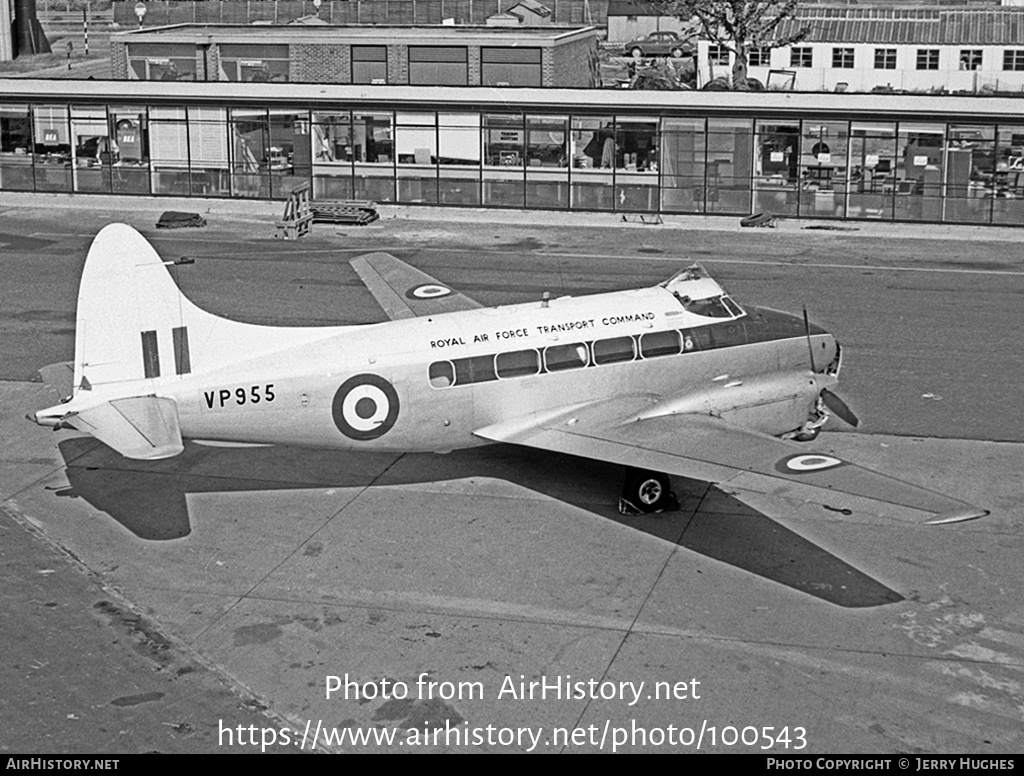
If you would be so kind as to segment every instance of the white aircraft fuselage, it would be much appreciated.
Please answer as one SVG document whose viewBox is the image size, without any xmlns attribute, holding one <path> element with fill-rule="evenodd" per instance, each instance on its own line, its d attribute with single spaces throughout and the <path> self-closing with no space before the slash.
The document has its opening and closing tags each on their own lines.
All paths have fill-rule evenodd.
<svg viewBox="0 0 1024 776">
<path fill-rule="evenodd" d="M 161 381 L 159 393 L 176 401 L 183 438 L 391 451 L 445 451 L 488 443 L 472 432 L 482 427 L 612 395 L 636 394 L 650 397 L 653 404 L 668 397 L 686 397 L 692 405 L 706 392 L 732 391 L 746 411 L 764 416 L 753 426 L 772 435 L 793 431 L 807 420 L 825 378 L 811 373 L 808 346 L 802 320 L 782 313 L 756 310 L 742 318 L 722 320 L 688 313 L 670 291 L 658 287 L 460 312 L 362 326 L 321 329 L 324 338 L 199 374 Z M 836 361 L 837 347 L 832 336 L 816 328 L 810 340 L 819 370 Z M 744 385 L 771 385 L 770 401 Z"/>
</svg>

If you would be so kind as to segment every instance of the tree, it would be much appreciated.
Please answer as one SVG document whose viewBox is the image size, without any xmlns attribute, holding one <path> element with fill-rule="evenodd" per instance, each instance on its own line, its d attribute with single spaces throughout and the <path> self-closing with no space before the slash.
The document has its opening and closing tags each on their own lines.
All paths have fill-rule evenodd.
<svg viewBox="0 0 1024 776">
<path fill-rule="evenodd" d="M 698 36 L 733 53 L 732 89 L 746 91 L 749 56 L 751 48 L 777 48 L 791 45 L 804 40 L 810 31 L 810 26 L 799 24 L 795 18 L 799 0 L 667 0 L 658 4 L 667 12 L 695 25 Z"/>
</svg>

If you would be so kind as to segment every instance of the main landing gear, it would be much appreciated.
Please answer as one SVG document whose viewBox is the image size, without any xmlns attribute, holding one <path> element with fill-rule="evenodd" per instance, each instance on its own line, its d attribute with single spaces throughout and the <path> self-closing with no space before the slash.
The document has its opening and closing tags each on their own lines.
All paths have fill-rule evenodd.
<svg viewBox="0 0 1024 776">
<path fill-rule="evenodd" d="M 634 515 L 666 512 L 679 509 L 679 501 L 671 490 L 668 476 L 662 473 L 635 469 L 627 469 L 624 482 L 623 492 L 618 504 L 619 512 L 624 515 Z"/>
</svg>

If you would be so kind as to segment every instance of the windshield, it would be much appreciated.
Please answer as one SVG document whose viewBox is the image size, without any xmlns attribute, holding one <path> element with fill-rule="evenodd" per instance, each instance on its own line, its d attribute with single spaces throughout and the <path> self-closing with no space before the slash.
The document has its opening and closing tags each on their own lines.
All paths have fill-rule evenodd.
<svg viewBox="0 0 1024 776">
<path fill-rule="evenodd" d="M 706 317 L 717 318 L 735 318 L 746 314 L 727 294 L 719 296 L 696 300 L 685 297 L 680 297 L 680 302 L 687 312 Z"/>
</svg>

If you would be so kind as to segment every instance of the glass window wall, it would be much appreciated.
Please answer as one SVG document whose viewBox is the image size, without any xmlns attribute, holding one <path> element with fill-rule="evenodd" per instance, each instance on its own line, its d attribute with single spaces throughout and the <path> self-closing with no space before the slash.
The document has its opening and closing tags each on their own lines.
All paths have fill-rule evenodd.
<svg viewBox="0 0 1024 776">
<path fill-rule="evenodd" d="M 150 194 L 150 133 L 147 111 L 137 106 L 112 106 L 109 110 L 109 127 L 112 151 L 111 162 L 111 191 L 116 194 Z"/>
<path fill-rule="evenodd" d="M 152 107 L 149 111 L 149 122 L 152 190 L 154 194 L 177 196 L 187 196 L 191 195 L 189 172 L 189 125 L 184 107 Z"/>
<path fill-rule="evenodd" d="M 397 165 L 398 202 L 437 204 L 437 132 L 436 117 L 434 113 L 400 113 L 396 113 L 395 137 L 395 149 Z"/>
<path fill-rule="evenodd" d="M 998 125 L 996 137 L 996 150 L 994 174 L 993 222 L 1006 225 L 1024 225 L 1024 125 Z"/>
<path fill-rule="evenodd" d="M 525 203 L 525 118 L 523 114 L 484 114 L 483 204 L 507 207 L 523 207 Z"/>
<path fill-rule="evenodd" d="M 751 213 L 751 185 L 753 150 L 753 138 L 752 121 L 744 119 L 715 119 L 708 119 L 707 150 L 707 163 L 706 210 L 710 213 L 724 213 L 747 214 Z"/>
<path fill-rule="evenodd" d="M 658 212 L 659 148 L 659 123 L 657 118 L 620 117 L 616 118 L 615 140 L 616 144 L 614 202 L 615 209 L 621 211 Z"/>
<path fill-rule="evenodd" d="M 942 205 L 941 196 L 943 177 L 945 134 L 945 124 L 922 124 L 900 123 L 898 134 L 898 155 L 896 168 L 894 216 L 897 221 L 940 221 L 942 216 Z"/>
<path fill-rule="evenodd" d="M 854 122 L 850 130 L 850 177 L 847 210 L 847 217 L 888 220 L 892 218 L 896 184 L 896 140 L 894 123 L 868 123 Z"/>
<path fill-rule="evenodd" d="M 848 171 L 849 135 L 847 122 L 836 122 L 805 120 L 802 124 L 799 164 L 799 214 L 804 217 L 825 218 L 843 217 L 845 207 Z"/>
<path fill-rule="evenodd" d="M 312 172 L 313 176 L 312 191 L 314 199 L 329 200 L 344 200 L 353 198 L 353 140 L 351 115 L 349 111 L 325 111 L 312 113 Z"/>
<path fill-rule="evenodd" d="M 597 210 L 614 210 L 614 170 L 621 151 L 617 145 L 613 118 L 609 117 L 573 117 L 571 136 L 571 153 L 573 161 L 571 176 L 571 205 L 572 209 Z"/>
<path fill-rule="evenodd" d="M 0 190 L 32 191 L 34 186 L 32 155 L 34 145 L 33 140 L 31 116 L 28 105 L 0 105 Z"/>
<path fill-rule="evenodd" d="M 287 198 L 291 191 L 301 184 L 309 182 L 312 172 L 312 142 L 309 112 L 280 111 L 271 109 L 269 113 L 269 146 L 267 154 L 267 165 L 270 177 L 270 187 L 271 197 L 279 199 Z"/>
<path fill-rule="evenodd" d="M 801 161 L 800 152 L 800 134 L 799 121 L 758 120 L 755 140 L 754 173 L 754 199 L 753 212 L 764 212 L 780 215 L 796 216 L 798 212 Z"/>
<path fill-rule="evenodd" d="M 949 126 L 944 150 L 943 220 L 962 222 L 987 223 L 992 219 L 992 207 L 996 197 L 1007 193 L 1008 176 L 997 175 L 995 126 L 956 124 Z"/>
<path fill-rule="evenodd" d="M 271 153 L 267 115 L 266 109 L 232 109 L 230 113 L 231 119 L 231 190 L 235 197 L 268 199 L 271 195 L 269 171 L 271 163 L 278 163 Z"/>
<path fill-rule="evenodd" d="M 438 161 L 439 165 L 438 200 L 441 204 L 480 205 L 481 122 L 479 113 L 440 113 L 437 118 L 438 130 Z"/>
<path fill-rule="evenodd" d="M 1024 225 L 1024 125 L 972 122 L 867 122 L 818 119 L 560 114 L 401 111 L 153 106 L 116 102 L 109 104 L 0 104 L 0 190 L 282 199 L 298 185 L 312 181 L 314 198 L 608 211 L 744 214 L 763 211 L 801 217 Z"/>
<path fill-rule="evenodd" d="M 393 118 L 391 113 L 377 113 L 354 111 L 352 125 L 352 154 L 354 162 L 353 195 L 356 199 L 383 202 L 395 201 L 395 154 Z"/>
<path fill-rule="evenodd" d="M 706 135 L 704 118 L 665 118 L 662 124 L 662 143 L 663 147 L 661 176 L 662 184 L 661 198 L 663 209 L 670 212 L 703 212 L 705 203 Z"/>
<path fill-rule="evenodd" d="M 35 187 L 37 191 L 70 192 L 72 188 L 72 153 L 68 106 L 64 105 L 38 105 L 33 108 L 34 166 Z"/>
<path fill-rule="evenodd" d="M 230 139 L 226 109 L 219 108 L 200 108 L 188 107 L 188 136 L 190 167 L 190 191 L 193 196 L 229 196 L 231 193 L 229 151 Z"/>
<path fill-rule="evenodd" d="M 569 204 L 569 134 L 568 116 L 526 116 L 527 142 L 525 151 L 526 165 L 526 206 L 532 208 L 567 208 Z"/>
</svg>

